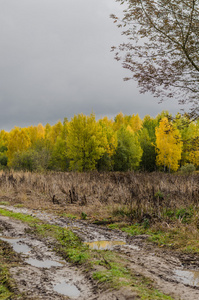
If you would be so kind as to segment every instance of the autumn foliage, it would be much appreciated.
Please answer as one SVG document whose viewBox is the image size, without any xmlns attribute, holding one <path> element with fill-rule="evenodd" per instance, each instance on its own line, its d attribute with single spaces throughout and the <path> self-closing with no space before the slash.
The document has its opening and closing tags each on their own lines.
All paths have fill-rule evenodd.
<svg viewBox="0 0 199 300">
<path fill-rule="evenodd" d="M 142 121 L 138 115 L 124 115 L 120 112 L 113 120 L 106 117 L 96 120 L 94 112 L 88 116 L 81 114 L 75 116 L 69 121 L 65 118 L 63 122 L 59 121 L 54 125 L 47 124 L 44 126 L 41 124 L 24 128 L 15 127 L 9 132 L 2 130 L 0 132 L 0 169 L 13 168 L 17 170 L 41 171 L 45 170 L 68 171 L 88 171 L 92 170 L 105 171 L 128 171 L 136 170 L 149 171 L 162 170 L 171 172 L 176 171 L 181 167 L 188 164 L 192 164 L 195 168 L 199 168 L 199 120 L 191 121 L 186 115 L 182 116 L 179 114 L 174 118 L 167 112 L 163 112 L 155 118 L 146 115 Z"/>
</svg>

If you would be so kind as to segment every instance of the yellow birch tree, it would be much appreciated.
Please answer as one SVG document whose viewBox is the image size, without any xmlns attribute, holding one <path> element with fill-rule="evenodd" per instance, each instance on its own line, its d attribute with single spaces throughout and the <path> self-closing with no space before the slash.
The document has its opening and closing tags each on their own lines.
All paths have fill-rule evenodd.
<svg viewBox="0 0 199 300">
<path fill-rule="evenodd" d="M 170 170 L 177 171 L 177 170 L 179 166 L 179 161 L 181 158 L 182 147 L 182 143 L 180 134 L 179 130 L 174 127 L 168 120 L 166 117 L 160 121 L 159 126 L 156 130 L 156 136 L 157 156 L 156 161 L 157 165 L 162 166 L 164 166 L 164 171 L 166 170 L 166 166 L 170 172 Z"/>
<path fill-rule="evenodd" d="M 8 140 L 8 148 L 7 155 L 10 163 L 14 155 L 14 153 L 19 152 L 21 152 L 27 150 L 30 146 L 31 144 L 30 139 L 28 134 L 28 130 L 26 128 L 22 128 L 16 127 L 9 133 Z"/>
<path fill-rule="evenodd" d="M 135 132 L 139 131 L 142 127 L 142 123 L 143 123 L 138 114 L 136 115 L 133 114 L 129 122 L 129 124 L 133 130 Z"/>
</svg>

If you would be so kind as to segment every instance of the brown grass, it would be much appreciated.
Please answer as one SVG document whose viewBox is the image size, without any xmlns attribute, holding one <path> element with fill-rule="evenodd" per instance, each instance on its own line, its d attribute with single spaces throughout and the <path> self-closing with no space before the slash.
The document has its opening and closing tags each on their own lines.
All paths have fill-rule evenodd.
<svg viewBox="0 0 199 300">
<path fill-rule="evenodd" d="M 113 217 L 121 219 L 127 218 L 140 220 L 145 216 L 156 218 L 161 218 L 165 209 L 170 209 L 175 210 L 192 206 L 197 209 L 199 202 L 199 174 L 188 175 L 157 173 L 136 173 L 132 172 L 124 173 L 101 173 L 95 172 L 83 173 L 69 172 L 65 173 L 51 172 L 42 174 L 26 172 L 0 171 L 0 201 L 7 201 L 13 205 L 20 204 L 33 209 L 47 209 L 68 214 L 72 214 L 80 216 L 83 211 L 88 217 L 96 219 Z"/>
</svg>

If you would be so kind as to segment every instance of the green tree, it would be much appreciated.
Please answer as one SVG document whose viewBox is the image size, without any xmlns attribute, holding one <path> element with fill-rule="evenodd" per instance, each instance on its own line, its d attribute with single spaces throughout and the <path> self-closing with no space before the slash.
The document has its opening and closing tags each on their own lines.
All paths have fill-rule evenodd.
<svg viewBox="0 0 199 300">
<path fill-rule="evenodd" d="M 186 165 L 184 164 L 190 163 L 195 165 L 195 167 L 199 166 L 199 124 L 196 119 L 196 121 L 191 120 L 189 115 L 183 114 L 185 115 L 182 115 L 178 113 L 175 118 L 174 121 L 175 126 L 179 129 L 183 143 L 183 148 L 181 160 L 181 166 Z"/>
<path fill-rule="evenodd" d="M 0 133 L 0 169 L 2 166 L 2 168 L 6 167 L 8 162 L 7 151 L 8 147 L 7 149 L 8 139 L 9 133 L 3 130 L 1 130 Z"/>
<path fill-rule="evenodd" d="M 55 144 L 58 137 L 62 135 L 63 129 L 63 123 L 62 125 L 61 121 L 58 121 L 55 125 L 51 126 L 51 129 L 49 134 L 49 138 L 51 142 L 51 144 Z"/>
<path fill-rule="evenodd" d="M 155 130 L 158 125 L 158 120 L 156 117 L 155 119 L 148 115 L 146 115 L 143 120 L 143 128 L 146 128 L 150 138 L 151 142 L 155 143 L 156 139 Z"/>
<path fill-rule="evenodd" d="M 97 163 L 97 169 L 100 171 L 108 171 L 113 170 L 113 160 L 112 158 L 114 153 L 115 153 L 117 146 L 117 133 L 114 131 L 113 126 L 113 121 L 108 119 L 107 117 L 102 118 L 104 119 L 99 120 L 99 123 L 102 128 L 102 133 L 104 137 L 106 137 L 107 143 L 106 141 L 105 151 Z"/>
<path fill-rule="evenodd" d="M 125 126 L 121 126 L 117 133 L 118 143 L 118 144 L 115 155 L 113 156 L 114 160 L 114 170 L 117 171 L 124 171 L 133 170 L 137 168 L 138 168 L 142 155 L 142 150 L 139 143 L 137 135 L 131 130 L 127 129 Z"/>
<path fill-rule="evenodd" d="M 150 172 L 155 171 L 156 167 L 156 152 L 155 145 L 149 135 L 147 128 L 143 128 L 139 134 L 139 139 L 140 145 L 143 151 L 142 158 L 140 164 L 140 169 L 145 170 L 143 171 L 148 171 Z"/>
<path fill-rule="evenodd" d="M 159 115 L 155 118 L 150 117 L 152 116 L 146 115 L 143 120 L 143 127 L 141 131 L 139 133 L 139 138 L 140 144 L 143 150 L 142 160 L 140 164 L 140 168 L 147 171 L 155 171 L 156 169 L 156 151 L 155 147 L 156 141 L 156 136 L 155 132 L 157 125 L 158 127 L 159 119 Z"/>
<path fill-rule="evenodd" d="M 67 171 L 69 167 L 69 161 L 67 157 L 67 146 L 66 139 L 64 139 L 59 136 L 58 136 L 52 152 L 49 164 L 49 168 L 53 170 L 62 171 Z"/>
<path fill-rule="evenodd" d="M 186 162 L 188 162 L 194 164 L 194 166 L 198 167 L 199 165 L 199 125 L 195 122 L 191 122 L 188 127 L 186 133 L 186 138 L 184 134 L 185 142 L 184 141 L 185 148 L 184 150 L 185 154 Z"/>
<path fill-rule="evenodd" d="M 92 113 L 89 117 L 82 114 L 75 116 L 68 124 L 67 147 L 67 156 L 70 160 L 70 170 L 76 170 L 80 171 L 95 170 L 97 162 L 102 156 L 105 151 L 107 145 L 107 141 L 106 136 L 104 136 L 102 132 L 102 128 L 99 123 L 95 119 L 95 115 Z"/>
<path fill-rule="evenodd" d="M 32 171 L 30 172 L 38 170 L 39 160 L 39 153 L 31 149 L 28 150 L 20 152 L 15 152 L 13 155 L 12 161 L 11 161 L 10 165 L 13 169 L 17 170 Z"/>
</svg>

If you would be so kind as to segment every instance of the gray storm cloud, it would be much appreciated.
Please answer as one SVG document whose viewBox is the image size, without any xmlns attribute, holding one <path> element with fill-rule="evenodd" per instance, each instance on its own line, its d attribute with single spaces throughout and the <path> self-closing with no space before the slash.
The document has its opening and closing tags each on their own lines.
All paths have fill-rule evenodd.
<svg viewBox="0 0 199 300">
<path fill-rule="evenodd" d="M 14 126 L 26 126 L 49 122 L 53 124 L 58 120 L 66 117 L 70 118 L 79 113 L 89 114 L 93 110 L 98 118 L 105 115 L 113 116 L 121 111 L 125 114 L 139 113 L 142 118 L 147 114 L 154 116 L 165 108 L 174 114 L 181 109 L 174 100 L 170 100 L 161 105 L 157 104 L 158 100 L 153 98 L 150 94 L 140 95 L 135 82 L 123 82 L 123 78 L 128 74 L 122 68 L 121 64 L 116 62 L 110 49 L 112 45 L 117 45 L 123 40 L 118 29 L 109 17 L 111 13 L 121 13 L 122 7 L 113 0 L 75 0 L 2 0 L 0 14 L 0 106 L 0 129 L 10 130 Z"/>
</svg>

